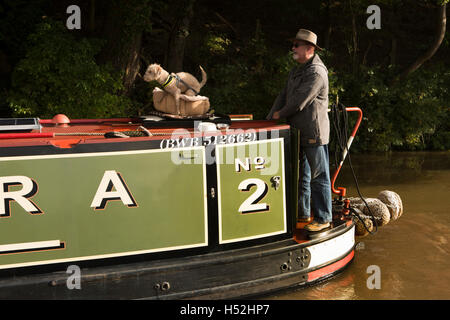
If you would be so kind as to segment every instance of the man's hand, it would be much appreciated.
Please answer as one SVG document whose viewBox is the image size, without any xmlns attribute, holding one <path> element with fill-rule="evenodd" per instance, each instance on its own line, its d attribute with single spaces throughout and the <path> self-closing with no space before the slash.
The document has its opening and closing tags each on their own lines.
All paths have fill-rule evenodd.
<svg viewBox="0 0 450 320">
<path fill-rule="evenodd" d="M 276 120 L 280 119 L 279 112 L 277 111 L 273 113 L 275 114 L 272 115 L 272 119 Z"/>
</svg>

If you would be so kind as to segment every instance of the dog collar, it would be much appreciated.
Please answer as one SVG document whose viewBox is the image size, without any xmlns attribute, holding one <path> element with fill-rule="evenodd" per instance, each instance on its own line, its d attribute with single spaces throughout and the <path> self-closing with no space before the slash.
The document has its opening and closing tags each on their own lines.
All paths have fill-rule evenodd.
<svg viewBox="0 0 450 320">
<path fill-rule="evenodd" d="M 170 74 L 164 84 L 162 84 L 163 88 L 167 87 L 174 79 Z"/>
</svg>

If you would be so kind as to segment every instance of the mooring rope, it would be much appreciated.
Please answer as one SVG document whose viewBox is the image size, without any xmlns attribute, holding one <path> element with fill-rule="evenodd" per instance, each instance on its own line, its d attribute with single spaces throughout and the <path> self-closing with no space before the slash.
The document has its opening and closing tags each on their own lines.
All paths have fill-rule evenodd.
<svg viewBox="0 0 450 320">
<path fill-rule="evenodd" d="M 172 132 L 149 132 L 145 127 L 140 127 L 141 130 L 125 131 L 98 132 L 58 132 L 53 134 L 56 136 L 95 136 L 116 137 L 134 137 L 157 136 L 163 136 L 172 135 Z"/>
</svg>

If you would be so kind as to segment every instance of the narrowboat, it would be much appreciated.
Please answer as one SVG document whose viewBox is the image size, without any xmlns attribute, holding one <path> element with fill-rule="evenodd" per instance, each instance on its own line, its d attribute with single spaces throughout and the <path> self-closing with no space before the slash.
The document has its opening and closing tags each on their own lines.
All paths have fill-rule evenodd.
<svg viewBox="0 0 450 320">
<path fill-rule="evenodd" d="M 51 119 L 27 118 L 0 119 L 0 299 L 226 299 L 251 297 L 286 288 L 310 285 L 329 278 L 343 270 L 354 258 L 355 224 L 346 206 L 344 188 L 334 188 L 337 170 L 333 178 L 333 192 L 338 196 L 333 203 L 333 222 L 331 228 L 315 233 L 304 230 L 305 223 L 297 223 L 298 166 L 299 133 L 288 125 L 271 121 L 253 121 L 251 115 L 231 116 L 210 114 L 206 116 L 177 119 L 156 113 L 145 117 L 105 119 L 70 119 L 60 114 Z"/>
</svg>

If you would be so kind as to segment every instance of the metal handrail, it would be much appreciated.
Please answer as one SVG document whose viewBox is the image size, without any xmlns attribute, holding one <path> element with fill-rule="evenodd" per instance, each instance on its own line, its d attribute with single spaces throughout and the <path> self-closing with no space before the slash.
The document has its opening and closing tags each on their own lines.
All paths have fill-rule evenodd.
<svg viewBox="0 0 450 320">
<path fill-rule="evenodd" d="M 358 119 L 348 140 L 347 143 L 345 150 L 343 151 L 342 158 L 341 162 L 340 162 L 338 167 L 334 173 L 332 178 L 331 181 L 331 188 L 333 193 L 343 197 L 344 196 L 346 195 L 346 188 L 342 187 L 339 187 L 335 188 L 335 182 L 344 162 L 357 131 L 361 123 L 363 115 L 362 110 L 358 107 L 346 107 L 346 111 L 355 111 L 359 113 L 359 115 Z"/>
</svg>

